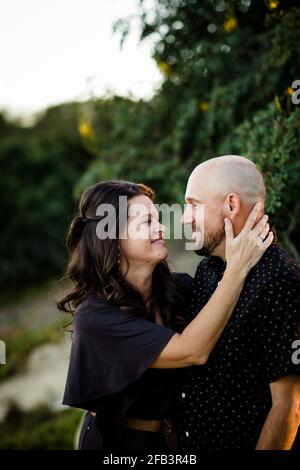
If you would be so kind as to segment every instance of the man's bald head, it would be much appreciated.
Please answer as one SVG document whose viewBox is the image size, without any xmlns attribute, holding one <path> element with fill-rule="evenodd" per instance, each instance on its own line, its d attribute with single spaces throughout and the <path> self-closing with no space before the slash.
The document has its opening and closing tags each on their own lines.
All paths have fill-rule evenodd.
<svg viewBox="0 0 300 470">
<path fill-rule="evenodd" d="M 237 193 L 244 204 L 253 206 L 257 202 L 261 200 L 265 201 L 266 192 L 263 178 L 261 174 L 254 163 L 246 158 L 241 156 L 231 155 L 227 155 L 211 159 L 197 166 L 193 171 L 190 177 L 193 183 L 193 187 L 197 186 L 197 181 L 199 185 L 205 185 L 207 191 L 211 192 L 216 196 L 224 199 L 228 193 Z"/>
<path fill-rule="evenodd" d="M 191 224 L 195 239 L 199 241 L 199 247 L 204 239 L 203 246 L 196 253 L 205 255 L 214 254 L 224 257 L 225 244 L 224 217 L 229 218 L 233 225 L 234 233 L 238 234 L 242 229 L 252 208 L 256 202 L 264 203 L 266 192 L 263 178 L 253 162 L 244 157 L 232 155 L 227 155 L 211 159 L 197 166 L 190 175 L 187 186 L 185 197 L 187 204 L 182 220 L 183 224 Z M 198 210 L 201 206 L 202 212 Z"/>
</svg>

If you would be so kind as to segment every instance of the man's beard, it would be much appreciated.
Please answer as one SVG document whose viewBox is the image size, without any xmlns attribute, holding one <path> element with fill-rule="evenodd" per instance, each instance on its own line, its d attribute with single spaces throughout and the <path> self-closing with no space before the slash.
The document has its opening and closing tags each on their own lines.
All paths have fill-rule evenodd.
<svg viewBox="0 0 300 470">
<path fill-rule="evenodd" d="M 205 240 L 202 248 L 198 250 L 195 250 L 195 253 L 200 256 L 211 256 L 212 253 L 218 245 L 222 242 L 225 237 L 225 233 L 224 229 L 220 229 L 219 231 L 209 236 L 208 236 L 207 240 Z"/>
</svg>

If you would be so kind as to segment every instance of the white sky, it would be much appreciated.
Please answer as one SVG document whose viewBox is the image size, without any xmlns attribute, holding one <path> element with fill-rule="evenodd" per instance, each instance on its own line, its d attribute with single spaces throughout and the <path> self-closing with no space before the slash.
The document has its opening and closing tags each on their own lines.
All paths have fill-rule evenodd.
<svg viewBox="0 0 300 470">
<path fill-rule="evenodd" d="M 92 95 L 103 95 L 109 89 L 119 94 L 126 95 L 131 92 L 134 96 L 149 98 L 161 81 L 161 75 L 151 57 L 151 39 L 140 45 L 138 39 L 138 20 L 133 23 L 134 29 L 120 51 L 120 34 L 112 34 L 112 24 L 116 20 L 138 12 L 136 0 L 0 0 L 0 109 L 7 109 L 10 114 L 27 116 L 49 105 L 72 100 L 84 99 Z"/>
</svg>

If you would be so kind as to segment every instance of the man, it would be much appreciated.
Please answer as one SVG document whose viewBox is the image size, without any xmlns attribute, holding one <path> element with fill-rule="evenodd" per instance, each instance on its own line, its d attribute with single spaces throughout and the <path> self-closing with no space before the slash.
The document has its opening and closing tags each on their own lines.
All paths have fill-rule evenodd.
<svg viewBox="0 0 300 470">
<path fill-rule="evenodd" d="M 300 420 L 300 366 L 292 358 L 294 352 L 295 340 L 299 339 L 300 283 L 300 268 L 277 243 L 273 243 L 248 276 L 240 298 L 230 321 L 206 364 L 185 370 L 181 395 L 181 426 L 179 431 L 180 447 L 186 450 L 261 449 L 291 449 L 295 440 Z M 192 294 L 189 321 L 207 303 L 221 278 L 225 268 L 225 250 L 224 217 L 230 217 L 235 236 L 241 231 L 248 215 L 255 203 L 265 201 L 265 187 L 263 179 L 253 162 L 238 156 L 224 156 L 209 160 L 196 167 L 189 178 L 186 191 L 186 209 L 182 219 L 183 224 L 192 224 L 193 235 L 198 247 L 197 254 L 206 256 L 199 264 L 192 286 Z M 202 211 L 196 209 L 204 206 L 204 220 Z"/>
</svg>

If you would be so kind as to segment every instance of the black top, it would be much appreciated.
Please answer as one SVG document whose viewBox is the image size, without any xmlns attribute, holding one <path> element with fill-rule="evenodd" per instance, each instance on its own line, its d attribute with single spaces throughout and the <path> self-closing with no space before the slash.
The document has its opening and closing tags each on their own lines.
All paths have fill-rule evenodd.
<svg viewBox="0 0 300 470">
<path fill-rule="evenodd" d="M 175 333 L 171 328 L 157 324 L 142 317 L 127 315 L 118 306 L 110 305 L 96 297 L 90 296 L 82 302 L 75 312 L 73 326 L 73 337 L 67 381 L 63 400 L 63 404 L 97 412 L 96 424 L 102 436 L 102 448 L 117 448 L 117 442 L 123 432 L 125 415 L 148 419 L 168 418 L 173 411 L 173 400 L 178 384 L 177 374 L 182 370 L 152 369 L 148 368 L 159 355 Z M 188 274 L 176 273 L 176 279 L 179 291 L 185 299 L 189 299 L 192 278 Z"/>
<path fill-rule="evenodd" d="M 181 392 L 182 420 L 180 439 L 183 448 L 197 450 L 254 449 L 271 406 L 271 397 L 269 384 L 281 377 L 300 373 L 300 365 L 292 362 L 292 356 L 295 351 L 292 342 L 300 337 L 298 333 L 300 305 L 300 268 L 279 245 L 273 244 L 249 274 L 237 305 L 231 319 L 209 359 L 206 365 L 185 369 L 183 385 Z M 189 316 L 190 321 L 202 307 L 208 302 L 223 274 L 226 265 L 219 257 L 210 257 L 200 261 L 192 287 L 192 301 Z"/>
<path fill-rule="evenodd" d="M 144 419 L 152 419 L 175 418 L 177 409 L 176 402 L 178 398 L 181 374 L 181 369 L 154 369 L 148 368 L 141 378 L 141 389 L 136 399 L 128 410 L 127 415 L 128 416 Z"/>
</svg>

